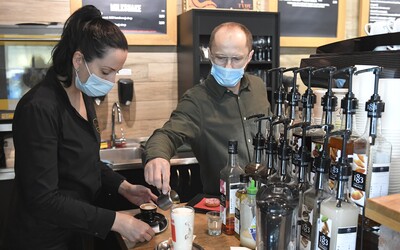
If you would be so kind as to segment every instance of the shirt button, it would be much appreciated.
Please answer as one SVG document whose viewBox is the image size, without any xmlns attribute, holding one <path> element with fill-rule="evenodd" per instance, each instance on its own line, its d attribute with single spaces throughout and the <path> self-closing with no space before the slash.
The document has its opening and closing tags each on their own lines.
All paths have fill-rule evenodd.
<svg viewBox="0 0 400 250">
<path fill-rule="evenodd" d="M 251 139 L 248 139 L 248 143 L 251 143 Z"/>
</svg>

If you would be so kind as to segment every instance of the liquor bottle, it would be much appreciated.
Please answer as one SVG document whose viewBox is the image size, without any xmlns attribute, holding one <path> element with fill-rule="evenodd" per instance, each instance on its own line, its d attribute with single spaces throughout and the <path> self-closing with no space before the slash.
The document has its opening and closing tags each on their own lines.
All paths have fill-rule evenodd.
<svg viewBox="0 0 400 250">
<path fill-rule="evenodd" d="M 240 231 L 240 242 L 241 246 L 247 247 L 251 249 L 256 249 L 256 195 L 258 190 L 254 180 L 251 180 L 248 188 L 247 189 L 247 195 L 241 202 L 240 215 L 241 219 L 240 224 L 241 222 Z"/>
<path fill-rule="evenodd" d="M 250 180 L 250 176 L 247 174 L 240 174 L 240 182 L 238 190 L 236 192 L 235 197 L 236 195 L 235 215 L 235 223 L 234 221 L 235 229 L 235 235 L 239 240 L 240 230 L 240 205 L 243 199 L 244 200 L 246 196 L 247 198 L 247 190 L 248 184 Z"/>
<path fill-rule="evenodd" d="M 325 249 L 334 250 L 339 249 L 346 249 L 351 250 L 356 249 L 357 232 L 359 209 L 350 199 L 349 188 L 348 184 L 351 174 L 351 167 L 348 161 L 346 150 L 348 140 L 351 132 L 348 130 L 340 130 L 332 133 L 333 135 L 340 134 L 342 135 L 342 148 L 341 155 L 338 162 L 335 163 L 337 166 L 338 171 L 337 176 L 337 186 L 336 195 L 322 201 L 318 226 L 318 249 Z"/>
<path fill-rule="evenodd" d="M 368 162 L 366 166 L 362 163 L 356 160 L 353 165 L 353 180 L 365 180 L 365 183 L 359 183 L 360 187 L 365 189 L 365 193 L 356 192 L 352 193 L 352 199 L 363 199 L 365 204 L 366 199 L 388 195 L 389 187 L 389 171 L 391 160 L 392 145 L 382 136 L 381 129 L 381 117 L 385 107 L 385 103 L 381 99 L 378 92 L 379 75 L 382 69 L 381 67 L 373 67 L 355 72 L 355 75 L 371 71 L 375 74 L 374 92 L 369 101 L 366 102 L 365 109 L 367 112 L 368 119 L 363 137 L 368 139 L 370 144 Z M 362 215 L 360 239 L 360 248 L 362 249 L 363 245 L 364 231 L 370 231 L 376 224 L 365 217 L 365 205 L 364 207 Z M 360 194 L 366 194 L 362 198 Z"/>
<path fill-rule="evenodd" d="M 237 157 L 238 151 L 238 142 L 234 140 L 230 140 L 228 143 L 228 160 L 227 164 L 220 172 L 220 186 L 221 200 L 220 209 L 222 217 L 222 230 L 225 234 L 230 235 L 234 235 L 234 220 L 235 216 L 236 192 L 239 186 L 240 180 L 240 174 L 244 173 L 243 169 L 239 165 Z"/>
<path fill-rule="evenodd" d="M 258 131 L 254 137 L 253 140 L 254 152 L 252 161 L 247 164 L 244 169 L 245 173 L 249 175 L 252 179 L 256 181 L 258 187 L 261 178 L 266 178 L 267 174 L 267 168 L 265 164 L 265 157 L 264 153 L 265 143 L 266 140 L 262 132 L 262 121 L 267 118 L 264 118 L 264 114 L 259 114 L 257 115 L 249 116 L 248 119 L 257 118 L 255 121 L 258 125 Z"/>
<path fill-rule="evenodd" d="M 303 200 L 301 204 L 300 238 L 299 241 L 300 244 L 299 249 L 304 250 L 317 249 L 318 235 L 318 224 L 320 213 L 320 205 L 322 201 L 330 197 L 332 194 L 329 188 L 328 183 L 329 170 L 331 159 L 330 161 L 329 150 L 324 150 L 321 155 L 319 155 L 315 158 L 313 163 L 315 171 L 315 178 L 314 185 L 304 192 Z M 326 132 L 324 139 L 324 148 L 328 149 L 328 144 L 330 135 L 333 125 L 323 125 Z"/>
</svg>

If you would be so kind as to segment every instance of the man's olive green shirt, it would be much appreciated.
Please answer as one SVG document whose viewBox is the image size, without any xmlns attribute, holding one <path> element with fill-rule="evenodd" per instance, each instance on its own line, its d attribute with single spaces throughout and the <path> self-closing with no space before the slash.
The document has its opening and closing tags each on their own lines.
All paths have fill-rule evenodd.
<svg viewBox="0 0 400 250">
<path fill-rule="evenodd" d="M 218 195 L 219 189 L 220 170 L 227 164 L 228 156 L 228 141 L 232 139 L 238 141 L 238 160 L 243 169 L 251 160 L 253 156 L 253 150 L 252 139 L 257 132 L 257 123 L 252 119 L 247 119 L 250 115 L 261 114 L 270 115 L 270 105 L 268 101 L 266 88 L 264 82 L 258 77 L 246 73 L 242 79 L 238 96 L 224 87 L 220 86 L 210 74 L 204 83 L 196 85 L 185 93 L 172 113 L 170 118 L 162 128 L 155 130 L 146 145 L 145 162 L 158 157 L 170 160 L 175 154 L 177 148 L 186 142 L 190 145 L 199 163 L 204 193 Z"/>
</svg>

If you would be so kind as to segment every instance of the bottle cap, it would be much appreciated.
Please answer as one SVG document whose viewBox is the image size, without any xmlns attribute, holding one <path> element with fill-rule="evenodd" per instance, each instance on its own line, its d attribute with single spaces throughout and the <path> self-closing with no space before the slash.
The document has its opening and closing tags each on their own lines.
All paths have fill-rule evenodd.
<svg viewBox="0 0 400 250">
<path fill-rule="evenodd" d="M 250 185 L 247 189 L 247 193 L 253 195 L 255 195 L 257 192 L 258 191 L 256 186 L 255 185 L 255 181 L 253 179 L 250 181 Z"/>
</svg>

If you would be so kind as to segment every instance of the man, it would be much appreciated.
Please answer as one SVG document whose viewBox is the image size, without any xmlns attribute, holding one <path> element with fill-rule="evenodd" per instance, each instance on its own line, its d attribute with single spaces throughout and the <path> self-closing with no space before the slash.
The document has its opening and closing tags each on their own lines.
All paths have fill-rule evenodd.
<svg viewBox="0 0 400 250">
<path fill-rule="evenodd" d="M 238 150 L 239 162 L 243 168 L 251 160 L 253 152 L 252 139 L 257 131 L 257 124 L 253 121 L 246 118 L 252 115 L 259 114 L 269 115 L 270 107 L 264 82 L 259 78 L 243 72 L 250 61 L 254 52 L 252 48 L 252 35 L 246 27 L 238 23 L 229 22 L 221 24 L 214 29 L 210 38 L 209 49 L 212 66 L 211 72 L 203 84 L 198 84 L 186 92 L 181 99 L 176 109 L 172 113 L 170 118 L 161 129 L 156 129 L 146 144 L 145 157 L 145 178 L 148 183 L 157 187 L 165 194 L 170 188 L 169 184 L 170 174 L 170 158 L 174 156 L 177 148 L 186 142 L 190 145 L 199 163 L 204 194 L 219 195 L 219 188 L 220 170 L 226 165 L 228 157 L 227 146 L 230 139 L 238 140 Z"/>
</svg>

